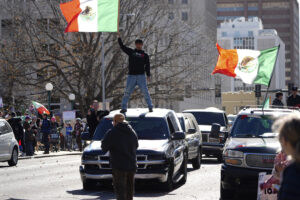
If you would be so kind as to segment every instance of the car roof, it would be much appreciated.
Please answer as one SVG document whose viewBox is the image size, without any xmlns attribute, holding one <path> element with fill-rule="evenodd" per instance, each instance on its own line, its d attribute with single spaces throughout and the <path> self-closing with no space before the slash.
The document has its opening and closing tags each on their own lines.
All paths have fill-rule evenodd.
<svg viewBox="0 0 300 200">
<path fill-rule="evenodd" d="M 296 114 L 300 114 L 300 112 L 297 110 L 289 109 L 275 108 L 271 108 L 262 110 L 262 108 L 244 108 L 244 109 L 240 111 L 238 115 L 254 115 L 252 114 L 259 115 L 278 115 L 291 114 L 295 113 Z"/>
<path fill-rule="evenodd" d="M 177 117 L 194 117 L 193 114 L 189 113 L 176 113 Z"/>
<path fill-rule="evenodd" d="M 149 112 L 149 109 L 143 108 L 136 108 L 132 109 L 128 109 L 126 113 L 126 117 L 133 118 L 139 117 L 158 118 L 162 118 L 166 117 L 169 113 L 174 112 L 174 111 L 167 109 L 163 109 L 157 108 L 153 109 L 153 112 Z M 121 113 L 120 112 L 120 110 L 113 110 L 115 111 L 111 111 L 110 114 L 105 118 L 113 118 L 115 114 Z"/>
<path fill-rule="evenodd" d="M 224 113 L 224 111 L 214 107 L 208 107 L 210 108 L 202 109 L 191 109 L 183 111 L 184 113 L 193 112 L 207 112 L 220 113 Z"/>
</svg>

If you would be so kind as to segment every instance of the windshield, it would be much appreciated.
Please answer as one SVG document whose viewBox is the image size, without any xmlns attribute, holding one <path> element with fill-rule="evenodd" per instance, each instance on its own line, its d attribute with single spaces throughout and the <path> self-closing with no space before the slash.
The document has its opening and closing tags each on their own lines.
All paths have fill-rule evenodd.
<svg viewBox="0 0 300 200">
<path fill-rule="evenodd" d="M 182 128 L 183 131 L 186 132 L 185 127 L 184 118 L 182 117 L 178 117 L 178 119 Z"/>
<path fill-rule="evenodd" d="M 256 115 L 258 116 L 250 115 L 240 115 L 242 116 L 238 116 L 232 129 L 231 135 L 234 137 L 252 137 L 261 136 L 266 133 L 272 133 L 272 126 L 275 120 L 274 116 L 262 115 L 263 116 Z"/>
<path fill-rule="evenodd" d="M 219 113 L 203 112 L 191 112 L 195 117 L 197 121 L 198 125 L 210 125 L 210 127 L 213 123 L 217 123 L 221 125 L 221 126 L 225 126 L 225 121 L 223 113 Z"/>
<path fill-rule="evenodd" d="M 169 136 L 169 131 L 166 121 L 162 118 L 125 118 L 136 132 L 138 136 L 138 139 L 149 140 L 156 140 L 167 139 Z M 102 140 L 106 132 L 113 127 L 111 119 L 106 118 L 102 120 L 101 120 L 95 132 L 95 134 L 93 140 Z"/>
</svg>

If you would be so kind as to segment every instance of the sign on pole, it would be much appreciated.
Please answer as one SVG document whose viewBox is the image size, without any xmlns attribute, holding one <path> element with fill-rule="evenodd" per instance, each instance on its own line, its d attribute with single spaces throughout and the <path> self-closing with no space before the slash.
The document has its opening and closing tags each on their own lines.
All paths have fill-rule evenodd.
<svg viewBox="0 0 300 200">
<path fill-rule="evenodd" d="M 71 121 L 76 119 L 76 111 L 64 111 L 63 114 L 63 120 L 66 121 Z"/>
</svg>

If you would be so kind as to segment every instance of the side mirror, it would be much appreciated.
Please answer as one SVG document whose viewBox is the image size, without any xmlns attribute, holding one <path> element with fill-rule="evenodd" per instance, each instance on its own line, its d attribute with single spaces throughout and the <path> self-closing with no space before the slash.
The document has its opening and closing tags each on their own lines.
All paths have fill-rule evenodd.
<svg viewBox="0 0 300 200">
<path fill-rule="evenodd" d="M 221 126 L 222 125 L 216 123 L 212 124 L 212 125 L 210 137 L 215 138 L 219 138 L 220 130 L 221 130 Z"/>
<path fill-rule="evenodd" d="M 91 140 L 91 138 L 89 132 L 85 132 L 81 133 L 81 139 L 85 141 L 87 140 Z"/>
<path fill-rule="evenodd" d="M 195 134 L 197 132 L 196 129 L 188 129 L 188 134 Z"/>
<path fill-rule="evenodd" d="M 175 132 L 172 137 L 172 140 L 181 140 L 185 139 L 185 133 L 183 132 Z"/>
</svg>

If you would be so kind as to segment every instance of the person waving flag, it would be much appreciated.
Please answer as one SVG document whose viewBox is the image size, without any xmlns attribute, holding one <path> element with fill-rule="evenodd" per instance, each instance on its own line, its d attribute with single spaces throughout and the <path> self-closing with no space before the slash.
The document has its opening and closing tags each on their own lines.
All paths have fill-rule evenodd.
<svg viewBox="0 0 300 200">
<path fill-rule="evenodd" d="M 118 32 L 119 20 L 119 7 L 120 3 L 119 0 L 73 0 L 68 2 L 60 4 L 61 11 L 65 18 L 68 23 L 68 25 L 64 32 Z"/>
</svg>

